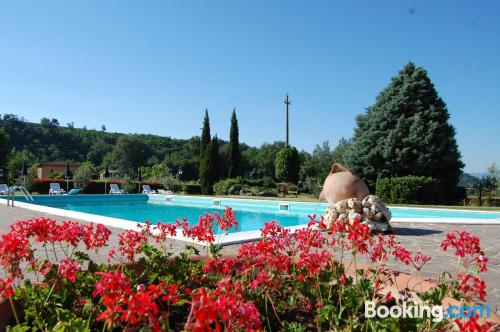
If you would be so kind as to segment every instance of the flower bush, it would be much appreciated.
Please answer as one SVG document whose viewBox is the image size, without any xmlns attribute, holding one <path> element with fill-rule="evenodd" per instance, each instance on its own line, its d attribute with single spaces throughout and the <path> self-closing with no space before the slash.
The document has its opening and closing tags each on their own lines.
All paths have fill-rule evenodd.
<svg viewBox="0 0 500 332">
<path fill-rule="evenodd" d="M 424 292 L 398 288 L 399 295 L 386 290 L 388 277 L 395 274 L 384 266 L 390 258 L 415 268 L 417 274 L 431 258 L 419 252 L 414 253 L 405 248 L 391 235 L 370 234 L 368 227 L 356 220 L 351 224 L 338 221 L 328 227 L 320 220 L 310 216 L 309 227 L 292 232 L 275 222 L 265 223 L 260 241 L 241 245 L 237 255 L 230 257 L 221 255 L 220 238 L 238 226 L 234 212 L 228 207 L 222 214 L 205 214 L 193 225 L 184 219 L 172 224 L 138 224 L 137 230 L 126 230 L 120 233 L 114 247 L 110 245 L 111 231 L 101 224 L 82 224 L 70 221 L 59 223 L 47 217 L 15 222 L 8 233 L 0 235 L 0 263 L 6 278 L 0 278 L 0 299 L 10 303 L 12 314 L 11 330 L 78 331 L 103 330 L 152 331 L 171 330 L 206 331 L 269 330 L 302 331 L 313 330 L 384 331 L 439 330 L 486 331 L 491 325 L 487 322 L 479 322 L 476 318 L 436 321 L 431 318 L 366 318 L 363 313 L 365 301 L 374 301 L 379 305 L 392 305 L 404 300 L 410 303 L 424 302 L 430 305 L 440 305 L 447 296 L 467 304 L 486 297 L 486 285 L 479 275 L 487 269 L 487 259 L 482 251 L 478 238 L 464 231 L 455 231 L 448 234 L 442 244 L 443 251 L 453 251 L 457 258 L 456 279 L 443 272 L 436 286 Z M 202 254 L 190 243 L 180 255 L 170 253 L 171 239 L 179 232 L 193 241 L 206 241 L 207 252 Z M 359 255 L 373 263 L 367 268 L 358 268 Z M 103 254 L 108 257 L 108 263 L 96 262 L 93 258 Z M 222 234 L 214 234 L 214 226 L 221 230 Z"/>
</svg>

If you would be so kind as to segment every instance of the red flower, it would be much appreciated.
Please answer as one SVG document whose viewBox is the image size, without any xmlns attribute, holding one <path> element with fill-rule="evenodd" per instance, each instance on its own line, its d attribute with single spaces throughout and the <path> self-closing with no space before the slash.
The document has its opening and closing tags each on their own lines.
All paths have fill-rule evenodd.
<svg viewBox="0 0 500 332">
<path fill-rule="evenodd" d="M 476 276 L 470 275 L 472 274 L 468 274 L 464 276 L 460 275 L 459 274 L 458 279 L 460 283 L 456 289 L 463 294 L 466 299 L 470 300 L 474 299 L 472 297 L 477 297 L 481 300 L 485 300 L 486 296 L 486 284 L 483 280 Z"/>
<path fill-rule="evenodd" d="M 117 269 L 114 273 L 108 272 L 98 272 L 94 273 L 98 276 L 101 276 L 101 280 L 95 284 L 94 290 L 92 294 L 93 297 L 97 296 L 106 297 L 114 297 L 121 293 L 130 291 L 130 283 L 128 279 L 123 275 L 121 270 Z"/>
<path fill-rule="evenodd" d="M 339 281 L 341 285 L 345 285 L 346 281 L 345 274 L 342 274 L 340 278 L 339 277 Z"/>
<path fill-rule="evenodd" d="M 441 247 L 446 251 L 450 247 L 455 248 L 455 255 L 461 257 L 464 267 L 468 268 L 474 265 L 477 267 L 479 272 L 483 272 L 487 270 L 486 264 L 488 260 L 484 255 L 483 251 L 481 251 L 480 242 L 479 238 L 465 231 L 454 230 L 446 235 L 446 239 L 441 243 Z"/>
<path fill-rule="evenodd" d="M 477 318 L 472 315 L 464 322 L 463 322 L 459 319 L 455 319 L 454 321 L 457 326 L 459 332 L 486 332 L 491 331 L 492 326 L 492 322 L 486 321 L 482 324 L 478 322 Z"/>
<path fill-rule="evenodd" d="M 4 279 L 0 278 L 0 299 L 3 299 L 11 297 L 14 295 L 13 279 L 12 278 Z"/>
<path fill-rule="evenodd" d="M 398 260 L 399 260 L 405 264 L 408 265 L 412 262 L 411 252 L 406 249 L 406 248 L 400 246 L 396 246 L 398 247 L 395 247 L 392 253 L 395 259 Z"/>
<path fill-rule="evenodd" d="M 76 261 L 72 261 L 72 260 L 68 258 L 64 258 L 59 264 L 57 272 L 57 275 L 73 282 L 76 282 L 76 274 L 80 269 L 79 265 Z"/>
<path fill-rule="evenodd" d="M 86 250 L 102 248 L 107 246 L 111 232 L 108 228 L 101 224 L 96 224 L 94 229 L 94 223 L 84 225 L 84 233 L 83 240 L 86 246 Z"/>
<path fill-rule="evenodd" d="M 28 239 L 23 235 L 19 233 L 11 231 L 11 232 L 1 235 L 0 248 L 0 264 L 9 275 L 14 278 L 17 277 L 22 277 L 21 272 L 20 265 L 23 260 L 33 261 L 33 250 L 32 250 Z"/>
<path fill-rule="evenodd" d="M 417 252 L 414 256 L 410 257 L 411 262 L 417 271 L 420 271 L 423 267 L 431 258 L 432 257 L 424 255 L 420 252 Z"/>
<path fill-rule="evenodd" d="M 158 230 L 158 234 L 154 236 L 157 243 L 159 243 L 168 237 L 172 237 L 176 236 L 177 230 L 177 229 L 176 225 L 172 224 L 158 222 L 154 228 L 156 230 Z"/>
<path fill-rule="evenodd" d="M 235 331 L 239 330 L 254 331 L 260 331 L 262 328 L 259 316 L 259 312 L 253 303 L 246 301 L 240 297 L 238 292 L 234 293 L 223 292 L 220 290 L 208 291 L 204 288 L 200 288 L 194 294 L 191 301 L 191 311 L 185 326 L 185 330 L 200 331 Z"/>
<path fill-rule="evenodd" d="M 238 224 L 233 211 L 231 207 L 225 207 L 224 212 L 222 217 L 217 213 L 215 213 L 216 222 L 220 229 L 224 231 L 228 231 L 229 229 L 234 228 L 234 230 L 238 230 Z"/>
<path fill-rule="evenodd" d="M 179 227 L 182 227 L 183 231 L 182 232 L 184 236 L 192 239 L 196 241 L 203 242 L 213 243 L 215 240 L 213 229 L 213 223 L 214 217 L 208 213 L 204 216 L 200 216 L 198 224 L 192 227 L 188 223 L 186 218 L 181 223 L 178 219 L 175 224 Z"/>
<path fill-rule="evenodd" d="M 118 250 L 121 256 L 126 256 L 129 261 L 133 261 L 136 254 L 140 252 L 142 245 L 147 242 L 147 238 L 144 232 L 139 232 L 132 230 L 127 230 L 118 234 L 119 240 L 119 245 Z"/>
</svg>

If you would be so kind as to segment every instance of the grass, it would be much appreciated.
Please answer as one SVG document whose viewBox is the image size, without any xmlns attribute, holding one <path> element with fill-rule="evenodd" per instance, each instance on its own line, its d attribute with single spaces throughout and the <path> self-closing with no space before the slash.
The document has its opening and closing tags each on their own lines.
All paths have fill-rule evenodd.
<svg viewBox="0 0 500 332">
<path fill-rule="evenodd" d="M 285 201 L 310 202 L 319 203 L 320 201 L 317 197 L 310 194 L 299 194 L 299 196 L 297 197 L 290 195 L 285 197 L 281 196 L 277 197 L 246 196 L 232 195 L 216 196 L 219 197 L 231 198 L 242 199 L 255 199 L 262 200 Z M 407 204 L 389 204 L 387 205 L 398 207 L 409 207 L 432 208 L 452 209 L 461 210 L 469 210 L 492 211 L 496 211 L 500 212 L 500 207 L 488 206 L 474 206 L 452 205 L 454 206 L 446 205 L 429 205 Z"/>
</svg>

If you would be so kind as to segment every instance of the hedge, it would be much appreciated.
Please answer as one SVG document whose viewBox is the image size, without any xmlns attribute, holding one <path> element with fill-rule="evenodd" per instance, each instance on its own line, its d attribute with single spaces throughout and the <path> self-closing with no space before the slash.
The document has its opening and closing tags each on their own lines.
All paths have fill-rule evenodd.
<svg viewBox="0 0 500 332">
<path fill-rule="evenodd" d="M 187 194 L 193 194 L 197 195 L 201 194 L 201 185 L 199 184 L 183 184 L 182 187 L 182 191 Z"/>
<path fill-rule="evenodd" d="M 439 182 L 435 179 L 431 177 L 419 176 L 405 176 L 403 177 L 381 178 L 377 179 L 376 186 L 376 195 L 383 201 L 387 203 L 408 204 L 435 204 L 441 202 L 441 196 Z"/>
<path fill-rule="evenodd" d="M 58 182 L 62 189 L 66 190 L 66 179 L 50 179 L 44 178 L 42 179 L 34 179 L 31 185 L 30 190 L 31 192 L 35 192 L 41 194 L 49 194 L 50 183 Z M 104 194 L 105 190 L 105 182 L 98 180 L 92 180 L 87 187 L 82 191 L 86 194 Z M 162 189 L 164 187 L 158 182 L 141 182 L 141 184 L 148 184 L 152 190 Z M 121 184 L 120 180 L 110 180 L 106 182 L 106 193 L 108 193 L 110 189 L 109 185 L 113 183 L 114 184 Z M 73 181 L 69 179 L 69 191 L 74 187 Z M 133 193 L 138 193 L 139 186 L 137 181 L 136 189 Z M 142 186 L 141 191 L 142 193 Z"/>
<path fill-rule="evenodd" d="M 230 188 L 233 187 L 237 187 L 239 192 L 242 187 L 243 183 L 241 178 L 229 178 L 220 181 L 214 184 L 214 193 L 217 195 L 227 195 Z"/>
</svg>

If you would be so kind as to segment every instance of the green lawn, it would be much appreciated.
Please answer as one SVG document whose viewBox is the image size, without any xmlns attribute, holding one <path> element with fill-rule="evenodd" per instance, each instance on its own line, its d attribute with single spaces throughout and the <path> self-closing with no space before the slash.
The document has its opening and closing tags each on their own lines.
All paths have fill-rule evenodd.
<svg viewBox="0 0 500 332">
<path fill-rule="evenodd" d="M 242 199 L 254 199 L 265 200 L 288 201 L 313 202 L 319 202 L 318 198 L 309 194 L 299 194 L 298 198 L 292 195 L 288 195 L 285 197 L 280 196 L 278 197 L 271 197 L 249 196 L 230 195 L 220 196 L 216 197 L 222 197 Z M 409 207 L 436 208 L 441 208 L 463 210 L 475 210 L 492 211 L 496 211 L 500 212 L 500 207 L 492 207 L 464 206 L 458 205 L 454 206 L 444 205 L 423 205 L 401 204 L 388 204 L 392 206 Z"/>
</svg>

